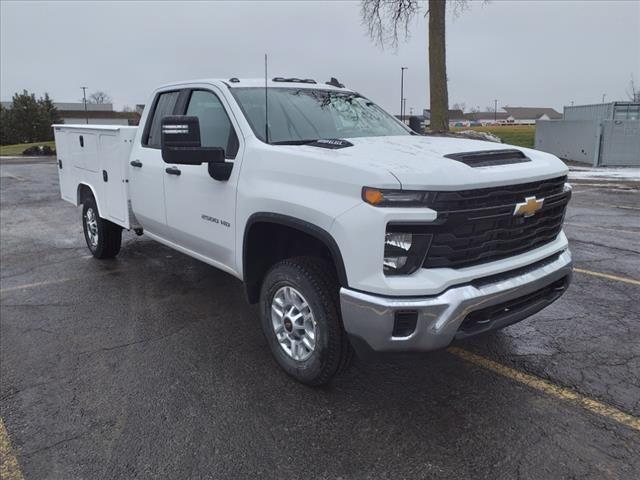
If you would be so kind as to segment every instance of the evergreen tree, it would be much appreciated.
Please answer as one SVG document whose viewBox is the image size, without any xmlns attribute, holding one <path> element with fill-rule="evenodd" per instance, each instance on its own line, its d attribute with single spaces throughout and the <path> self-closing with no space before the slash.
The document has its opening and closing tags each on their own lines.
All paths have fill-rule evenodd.
<svg viewBox="0 0 640 480">
<path fill-rule="evenodd" d="M 20 94 L 14 94 L 12 103 L 10 119 L 10 128 L 15 131 L 16 139 L 16 143 L 29 143 L 37 141 L 40 115 L 41 110 L 34 94 L 28 93 L 26 89 Z"/>
<path fill-rule="evenodd" d="M 53 102 L 46 92 L 43 97 L 36 99 L 35 95 L 23 89 L 23 92 L 14 94 L 11 108 L 0 108 L 0 144 L 6 145 L 8 144 L 27 143 L 54 140 L 52 124 L 62 122 L 59 114 Z"/>
<path fill-rule="evenodd" d="M 6 145 L 15 143 L 15 133 L 12 127 L 13 123 L 11 119 L 12 113 L 11 108 L 5 108 L 0 105 L 0 145 Z"/>
<path fill-rule="evenodd" d="M 53 140 L 53 130 L 51 125 L 55 123 L 60 123 L 60 118 L 57 110 L 47 92 L 38 101 L 40 112 L 37 124 L 37 141 L 42 141 Z"/>
</svg>

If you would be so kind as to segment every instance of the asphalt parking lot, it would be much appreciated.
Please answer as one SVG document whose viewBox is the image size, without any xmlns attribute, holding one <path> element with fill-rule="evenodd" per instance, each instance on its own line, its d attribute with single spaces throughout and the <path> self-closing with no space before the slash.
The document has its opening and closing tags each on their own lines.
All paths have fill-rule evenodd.
<svg viewBox="0 0 640 480">
<path fill-rule="evenodd" d="M 0 165 L 0 261 L 2 266 L 0 292 L 0 451 L 5 458 L 6 477 L 31 479 L 190 478 L 523 478 L 638 478 L 640 459 L 640 188 L 639 183 L 577 182 L 565 224 L 577 268 L 570 291 L 549 309 L 505 330 L 456 345 L 454 349 L 390 363 L 365 364 L 357 360 L 353 368 L 325 389 L 311 389 L 291 381 L 274 363 L 260 329 L 255 308 L 246 304 L 241 284 L 232 277 L 140 236 L 125 232 L 122 251 L 115 261 L 92 260 L 83 240 L 79 210 L 60 200 L 55 163 L 18 163 Z"/>
</svg>

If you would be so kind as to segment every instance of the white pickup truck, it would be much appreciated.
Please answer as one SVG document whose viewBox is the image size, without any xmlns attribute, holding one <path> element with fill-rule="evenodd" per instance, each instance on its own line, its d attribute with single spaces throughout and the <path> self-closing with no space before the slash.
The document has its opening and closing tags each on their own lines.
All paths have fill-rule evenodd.
<svg viewBox="0 0 640 480">
<path fill-rule="evenodd" d="M 122 229 L 130 229 L 242 279 L 249 302 L 259 302 L 263 329 L 275 359 L 285 371 L 310 386 L 326 383 L 349 363 L 353 352 L 422 352 L 447 347 L 452 341 L 510 325 L 531 315 L 558 299 L 569 285 L 573 264 L 561 223 L 571 195 L 566 166 L 555 156 L 538 151 L 487 142 L 416 134 L 366 98 L 334 81 L 321 85 L 312 80 L 275 78 L 271 81 L 234 79 L 179 82 L 155 89 L 137 127 L 76 125 L 54 125 L 62 198 L 81 208 L 86 244 L 97 259 L 113 258 L 120 250 Z"/>
</svg>

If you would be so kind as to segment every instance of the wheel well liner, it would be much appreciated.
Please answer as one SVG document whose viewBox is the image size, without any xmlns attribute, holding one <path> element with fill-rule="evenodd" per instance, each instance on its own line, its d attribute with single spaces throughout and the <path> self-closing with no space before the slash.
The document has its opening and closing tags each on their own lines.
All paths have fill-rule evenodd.
<svg viewBox="0 0 640 480">
<path fill-rule="evenodd" d="M 92 187 L 84 183 L 79 183 L 77 189 L 77 205 L 83 204 L 86 199 L 91 195 L 97 203 L 97 198 L 94 191 Z"/>
<path fill-rule="evenodd" d="M 246 287 L 249 301 L 253 303 L 259 298 L 260 281 L 265 272 L 251 264 L 250 257 L 251 252 L 250 237 L 252 229 L 257 224 L 263 224 L 267 226 L 279 226 L 296 231 L 303 235 L 309 236 L 316 240 L 318 244 L 325 248 L 333 262 L 338 280 L 341 286 L 348 286 L 346 271 L 340 250 L 334 238 L 325 230 L 313 224 L 297 218 L 285 215 L 267 212 L 259 212 L 250 216 L 245 227 L 243 241 L 243 277 Z"/>
</svg>

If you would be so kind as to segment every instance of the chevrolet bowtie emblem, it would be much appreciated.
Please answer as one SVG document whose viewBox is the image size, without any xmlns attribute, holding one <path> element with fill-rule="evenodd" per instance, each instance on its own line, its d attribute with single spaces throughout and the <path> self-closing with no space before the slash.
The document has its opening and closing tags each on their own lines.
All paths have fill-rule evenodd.
<svg viewBox="0 0 640 480">
<path fill-rule="evenodd" d="M 531 217 L 542 208 L 544 202 L 544 198 L 538 199 L 535 197 L 526 197 L 524 202 L 518 203 L 516 205 L 513 214 L 514 216 L 518 216 Z"/>
</svg>

